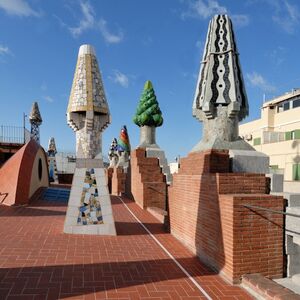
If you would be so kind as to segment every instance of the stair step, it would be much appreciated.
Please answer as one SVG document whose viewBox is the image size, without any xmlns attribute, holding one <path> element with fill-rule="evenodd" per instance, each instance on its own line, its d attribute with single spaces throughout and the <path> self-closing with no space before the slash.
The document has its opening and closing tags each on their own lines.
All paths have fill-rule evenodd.
<svg viewBox="0 0 300 300">
<path fill-rule="evenodd" d="M 43 194 L 43 195 L 42 199 L 46 201 L 54 201 L 67 203 L 70 195 L 70 190 L 65 189 L 53 188 L 48 188 Z"/>
<path fill-rule="evenodd" d="M 161 167 L 162 171 L 162 172 L 166 177 L 167 184 L 170 184 L 172 181 L 172 176 L 170 173 L 170 169 L 168 165 L 167 159 L 166 159 L 164 151 L 163 151 L 160 149 L 147 149 L 146 152 L 146 156 L 149 157 L 154 157 L 158 158 L 160 167 Z"/>
</svg>

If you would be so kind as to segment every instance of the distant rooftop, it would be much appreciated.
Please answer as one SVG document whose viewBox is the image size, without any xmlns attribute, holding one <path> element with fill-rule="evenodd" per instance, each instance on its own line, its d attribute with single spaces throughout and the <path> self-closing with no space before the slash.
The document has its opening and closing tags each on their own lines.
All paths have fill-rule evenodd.
<svg viewBox="0 0 300 300">
<path fill-rule="evenodd" d="M 278 104 L 287 100 L 291 100 L 293 98 L 299 98 L 300 96 L 300 88 L 293 88 L 291 91 L 287 92 L 284 94 L 267 101 L 263 104 L 263 107 L 271 106 L 277 104 Z"/>
</svg>

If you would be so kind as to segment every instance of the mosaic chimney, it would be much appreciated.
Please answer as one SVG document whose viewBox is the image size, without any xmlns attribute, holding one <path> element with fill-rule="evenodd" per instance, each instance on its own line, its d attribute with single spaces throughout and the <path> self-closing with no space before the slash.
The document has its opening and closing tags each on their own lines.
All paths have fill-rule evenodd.
<svg viewBox="0 0 300 300">
<path fill-rule="evenodd" d="M 33 102 L 32 108 L 30 113 L 29 116 L 29 121 L 31 125 L 31 131 L 30 135 L 31 139 L 34 139 L 39 145 L 40 143 L 40 134 L 39 127 L 42 123 L 42 119 L 37 102 Z"/>
<path fill-rule="evenodd" d="M 54 137 L 52 137 L 49 139 L 48 146 L 48 150 L 47 152 L 49 156 L 55 156 L 55 155 L 57 152 L 56 145 Z"/>
<path fill-rule="evenodd" d="M 67 120 L 68 124 L 76 133 L 76 152 L 77 158 L 102 158 L 102 146 L 101 140 L 102 131 L 110 124 L 110 116 L 109 109 L 105 94 L 102 80 L 94 48 L 90 45 L 82 45 L 79 50 L 77 62 L 67 111 Z"/>
<path fill-rule="evenodd" d="M 203 123 L 203 134 L 201 142 L 191 151 L 199 151 L 211 148 L 224 149 L 236 149 L 253 150 L 250 146 L 239 137 L 238 130 L 238 123 L 248 115 L 249 110 L 242 72 L 239 60 L 239 55 L 236 43 L 231 20 L 227 15 L 216 15 L 211 20 L 209 26 L 202 60 L 193 104 L 193 116 Z"/>
<path fill-rule="evenodd" d="M 116 235 L 116 232 L 111 203 L 104 171 L 102 152 L 102 131 L 107 127 L 110 122 L 110 115 L 107 101 L 105 95 L 101 76 L 94 48 L 90 45 L 81 45 L 79 51 L 67 112 L 67 119 L 68 125 L 76 132 L 76 164 L 64 227 L 64 232 L 74 234 Z"/>
<path fill-rule="evenodd" d="M 56 145 L 54 137 L 49 138 L 47 154 L 48 154 L 48 161 L 49 177 L 49 181 L 52 182 L 58 183 L 58 178 L 57 169 L 56 158 L 55 156 L 57 152 Z"/>
</svg>

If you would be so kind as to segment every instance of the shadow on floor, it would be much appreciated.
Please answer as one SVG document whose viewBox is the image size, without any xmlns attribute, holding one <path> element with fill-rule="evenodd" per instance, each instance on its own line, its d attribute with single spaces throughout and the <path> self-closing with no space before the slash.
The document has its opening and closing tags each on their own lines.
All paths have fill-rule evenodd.
<svg viewBox="0 0 300 300">
<path fill-rule="evenodd" d="M 44 216 L 57 216 L 64 215 L 67 213 L 63 210 L 64 211 L 60 210 L 51 209 L 51 207 L 55 207 L 62 206 L 64 205 L 59 205 L 56 203 L 50 203 L 48 202 L 42 206 L 34 207 L 36 206 L 10 206 L 0 205 L 0 217 L 6 217 L 11 216 L 15 217 L 22 216 L 29 216 L 33 217 Z"/>
<path fill-rule="evenodd" d="M 119 292 L 138 292 L 137 285 L 146 290 L 144 284 L 156 284 L 156 291 L 166 292 L 166 296 L 168 296 L 168 291 L 178 291 L 179 288 L 188 296 L 200 296 L 200 292 L 191 284 L 183 281 L 177 282 L 186 276 L 174 263 L 171 259 L 157 259 L 153 260 L 118 262 L 110 262 L 90 264 L 63 265 L 53 266 L 44 266 L 13 268 L 4 268 L 0 269 L 0 298 L 4 299 L 9 296 L 14 296 L 37 295 L 48 297 L 47 299 L 53 299 L 76 296 L 106 291 L 116 295 L 116 288 Z M 199 261 L 195 258 L 184 258 L 178 260 L 184 267 L 188 268 L 192 276 L 201 276 L 204 283 L 214 279 L 208 277 L 215 274 L 207 268 L 199 268 Z M 157 284 L 161 283 L 161 289 Z M 164 283 L 167 279 L 169 283 Z"/>
<path fill-rule="evenodd" d="M 148 234 L 145 230 L 139 223 L 133 222 L 122 222 L 116 221 L 115 223 L 116 227 L 117 235 L 148 235 Z M 143 223 L 144 226 L 153 234 L 164 234 L 168 233 L 164 230 L 163 224 L 157 223 Z"/>
</svg>

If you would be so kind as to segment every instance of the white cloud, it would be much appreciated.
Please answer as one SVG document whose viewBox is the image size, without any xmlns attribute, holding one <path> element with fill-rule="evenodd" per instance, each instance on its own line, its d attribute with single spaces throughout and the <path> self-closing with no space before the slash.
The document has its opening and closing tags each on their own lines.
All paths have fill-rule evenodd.
<svg viewBox="0 0 300 300">
<path fill-rule="evenodd" d="M 111 79 L 111 80 L 125 88 L 127 88 L 129 85 L 129 80 L 128 76 L 118 70 L 114 70 L 113 73 L 114 73 L 113 76 L 108 77 Z"/>
<path fill-rule="evenodd" d="M 43 97 L 46 101 L 50 103 L 54 102 L 54 99 L 50 96 L 43 96 Z"/>
<path fill-rule="evenodd" d="M 258 72 L 254 72 L 251 74 L 247 73 L 246 76 L 252 86 L 260 88 L 262 91 L 267 92 L 274 92 L 276 91 L 276 87 L 270 84 L 262 75 L 257 73 Z"/>
<path fill-rule="evenodd" d="M 121 31 L 118 32 L 118 34 L 114 34 L 108 30 L 107 26 L 107 22 L 105 20 L 101 18 L 98 24 L 99 25 L 99 29 L 102 35 L 106 42 L 111 43 L 118 43 L 122 41 L 123 37 L 123 32 Z"/>
<path fill-rule="evenodd" d="M 200 49 L 203 49 L 204 47 L 204 42 L 202 40 L 198 40 L 197 42 L 196 40 L 196 47 Z"/>
<path fill-rule="evenodd" d="M 203 19 L 206 19 L 216 14 L 226 14 L 227 10 L 225 6 L 221 6 L 216 0 L 198 0 L 196 1 L 190 1 L 188 2 L 189 6 L 189 10 L 188 11 L 183 13 L 182 16 L 184 18 L 190 16 L 197 16 Z"/>
<path fill-rule="evenodd" d="M 25 16 L 25 17 L 32 16 L 38 17 L 42 14 L 32 9 L 28 3 L 24 0 L 0 0 L 0 8 L 2 8 L 6 13 L 10 15 Z"/>
<path fill-rule="evenodd" d="M 48 88 L 46 83 L 44 82 L 43 82 L 40 87 L 40 88 L 42 91 L 46 91 L 47 89 Z"/>
<path fill-rule="evenodd" d="M 83 15 L 83 17 L 80 21 L 78 26 L 76 27 L 70 27 L 69 29 L 71 33 L 74 37 L 78 37 L 80 35 L 85 31 L 93 28 L 95 23 L 94 18 L 94 13 L 93 9 L 89 3 L 87 2 L 80 2 L 81 11 Z"/>
<path fill-rule="evenodd" d="M 148 37 L 144 37 L 142 40 L 142 44 L 146 46 L 148 46 L 153 43 L 153 38 L 150 36 L 146 36 Z"/>
<path fill-rule="evenodd" d="M 68 27 L 66 23 L 64 22 L 63 21 L 60 17 L 55 14 L 52 14 L 53 17 L 58 20 L 59 23 L 62 28 L 67 27 Z"/>
<path fill-rule="evenodd" d="M 0 54 L 1 56 L 6 55 L 12 55 L 12 53 L 8 47 L 3 45 L 0 45 Z"/>
<path fill-rule="evenodd" d="M 286 48 L 281 46 L 278 46 L 269 53 L 267 55 L 271 60 L 274 65 L 278 66 L 282 64 L 285 60 L 286 52 Z"/>
<path fill-rule="evenodd" d="M 234 25 L 239 27 L 243 27 L 248 25 L 249 23 L 249 17 L 247 15 L 239 14 L 235 14 L 231 16 L 231 19 Z"/>
<path fill-rule="evenodd" d="M 282 30 L 283 30 L 289 34 L 291 34 L 295 33 L 299 26 L 300 20 L 300 15 L 299 6 L 295 4 L 291 4 L 288 0 L 263 0 L 266 4 L 270 6 L 271 12 L 273 22 L 280 26 Z M 262 0 L 253 0 L 249 0 L 249 4 L 256 5 L 259 1 L 261 2 Z"/>
<path fill-rule="evenodd" d="M 284 2 L 284 3 L 289 16 L 290 16 L 290 18 L 294 21 L 298 21 L 299 19 L 299 11 L 297 6 L 296 5 L 292 5 L 287 1 Z"/>
<path fill-rule="evenodd" d="M 224 6 L 223 6 L 216 0 L 198 0 L 194 1 L 190 0 L 182 0 L 182 2 L 184 2 L 188 4 L 188 10 L 182 13 L 181 16 L 184 20 L 187 17 L 197 17 L 201 19 L 207 19 L 217 14 L 226 14 L 230 15 L 232 20 L 235 25 L 241 27 L 245 26 L 249 24 L 249 18 L 247 15 L 241 14 L 230 14 L 229 10 Z"/>
<path fill-rule="evenodd" d="M 82 16 L 81 20 L 79 21 L 79 25 L 76 27 L 68 27 L 69 31 L 70 31 L 74 38 L 76 38 L 86 31 L 89 30 L 98 30 L 101 34 L 105 41 L 110 44 L 117 43 L 121 42 L 123 38 L 123 33 L 120 29 L 117 34 L 111 32 L 108 28 L 107 21 L 101 17 L 99 21 L 96 18 L 96 14 L 93 8 L 88 1 L 82 2 L 81 0 L 80 5 Z M 57 19 L 62 27 L 65 27 L 65 23 L 57 16 L 53 16 Z"/>
<path fill-rule="evenodd" d="M 280 10 L 276 10 L 275 14 L 272 18 L 274 22 L 278 24 L 283 30 L 292 35 L 295 31 L 297 27 L 298 29 L 300 18 L 300 13 L 298 7 L 295 5 L 290 4 L 287 0 L 280 1 L 281 5 Z"/>
</svg>

